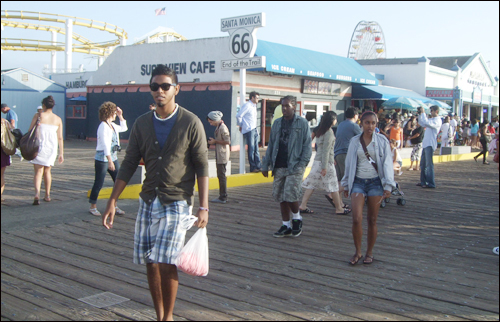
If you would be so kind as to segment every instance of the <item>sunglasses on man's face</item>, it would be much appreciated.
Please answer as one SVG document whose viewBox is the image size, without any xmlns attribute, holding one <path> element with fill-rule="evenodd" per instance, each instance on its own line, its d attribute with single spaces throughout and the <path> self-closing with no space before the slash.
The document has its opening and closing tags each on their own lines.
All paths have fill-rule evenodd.
<svg viewBox="0 0 500 322">
<path fill-rule="evenodd" d="M 162 90 L 164 91 L 168 91 L 170 88 L 170 86 L 174 86 L 174 88 L 177 84 L 173 83 L 175 84 L 164 83 L 160 84 L 156 83 L 152 83 L 149 85 L 151 90 L 152 91 L 156 92 L 161 87 Z"/>
</svg>

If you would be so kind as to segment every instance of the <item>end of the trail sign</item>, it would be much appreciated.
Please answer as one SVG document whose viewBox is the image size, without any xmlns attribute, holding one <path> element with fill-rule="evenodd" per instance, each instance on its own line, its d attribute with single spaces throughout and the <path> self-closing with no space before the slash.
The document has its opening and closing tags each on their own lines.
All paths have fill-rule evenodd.
<svg viewBox="0 0 500 322">
<path fill-rule="evenodd" d="M 261 27 L 265 27 L 265 13 L 256 13 L 256 14 L 227 18 L 221 19 L 221 31 L 224 32 L 234 29 L 244 28 L 249 29 L 257 28 Z"/>
<path fill-rule="evenodd" d="M 266 67 L 266 61 L 265 56 L 261 56 L 263 57 L 255 57 L 242 59 L 230 60 L 225 60 L 221 61 L 221 70 L 242 69 L 262 68 Z"/>
</svg>

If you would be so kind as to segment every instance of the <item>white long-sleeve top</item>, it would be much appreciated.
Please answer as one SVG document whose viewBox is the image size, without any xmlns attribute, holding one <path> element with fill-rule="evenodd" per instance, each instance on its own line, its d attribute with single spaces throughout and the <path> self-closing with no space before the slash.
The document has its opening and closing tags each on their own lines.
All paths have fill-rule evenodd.
<svg viewBox="0 0 500 322">
<path fill-rule="evenodd" d="M 96 151 L 104 151 L 105 156 L 111 155 L 111 147 L 112 141 L 113 131 L 108 125 L 105 121 L 100 123 L 97 132 L 97 142 Z M 119 133 L 124 132 L 128 130 L 126 120 L 122 120 L 119 125 L 113 122 L 110 122 L 117 134 L 118 140 L 119 145 Z"/>
<path fill-rule="evenodd" d="M 424 112 L 419 116 L 418 121 L 421 126 L 425 127 L 425 134 L 423 139 L 422 146 L 424 148 L 431 146 L 434 151 L 437 147 L 437 136 L 442 125 L 442 121 L 440 117 L 436 117 L 428 119 Z"/>
<path fill-rule="evenodd" d="M 236 117 L 238 125 L 242 127 L 242 134 L 249 132 L 254 129 L 257 125 L 257 111 L 256 104 L 249 100 L 242 106 L 240 110 L 237 114 Z"/>
</svg>

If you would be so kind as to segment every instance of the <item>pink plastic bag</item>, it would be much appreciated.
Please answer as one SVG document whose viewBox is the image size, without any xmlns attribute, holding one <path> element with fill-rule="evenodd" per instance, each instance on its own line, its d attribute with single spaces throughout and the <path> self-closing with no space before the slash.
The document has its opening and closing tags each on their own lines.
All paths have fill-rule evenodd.
<svg viewBox="0 0 500 322">
<path fill-rule="evenodd" d="M 208 240 L 206 230 L 206 228 L 199 228 L 198 230 L 185 245 L 179 254 L 176 260 L 176 266 L 182 271 L 187 274 L 195 276 L 207 276 L 209 269 L 209 261 Z"/>
</svg>

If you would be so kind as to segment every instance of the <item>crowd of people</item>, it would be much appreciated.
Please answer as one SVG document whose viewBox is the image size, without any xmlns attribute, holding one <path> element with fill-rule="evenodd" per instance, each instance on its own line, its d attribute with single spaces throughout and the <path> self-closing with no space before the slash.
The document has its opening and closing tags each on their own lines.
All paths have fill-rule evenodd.
<svg viewBox="0 0 500 322">
<path fill-rule="evenodd" d="M 273 177 L 272 193 L 274 200 L 280 204 L 281 224 L 273 236 L 277 238 L 301 236 L 303 228 L 303 215 L 315 212 L 307 204 L 315 189 L 325 191 L 325 197 L 332 206 L 336 215 L 352 215 L 352 234 L 355 251 L 348 263 L 355 266 L 360 261 L 368 265 L 374 262 L 374 248 L 377 237 L 377 219 L 381 203 L 397 186 L 394 176 L 403 174 L 400 151 L 404 147 L 413 147 L 409 171 L 420 170 L 420 181 L 417 185 L 424 188 L 436 189 L 432 156 L 437 148 L 439 134 L 442 147 L 447 147 L 460 136 L 466 137 L 468 120 L 459 121 L 453 115 L 442 120 L 437 106 L 431 106 L 429 116 L 420 108 L 415 115 L 404 117 L 398 114 L 364 111 L 360 116 L 357 108 L 351 107 L 345 111 L 345 120 L 333 131 L 337 121 L 337 114 L 330 110 L 323 115 L 317 127 L 312 132 L 306 119 L 298 115 L 296 96 L 286 96 L 281 99 L 278 113 L 282 114 L 272 125 L 266 155 L 260 160 L 256 116 L 259 93 L 251 92 L 249 101 L 243 105 L 236 117 L 241 131 L 248 145 L 248 156 L 250 171 Z M 210 202 L 224 204 L 228 202 L 226 170 L 230 149 L 230 134 L 220 111 L 211 111 L 205 118 L 215 128 L 214 136 L 207 138 L 200 118 L 174 101 L 180 89 L 176 73 L 165 65 L 157 65 L 152 73 L 149 86 L 155 104 L 151 104 L 148 112 L 136 119 L 130 131 L 129 141 L 123 161 L 119 165 L 117 152 L 121 150 L 119 133 L 129 130 L 121 108 L 110 102 L 104 102 L 100 107 L 96 149 L 94 158 L 95 178 L 89 200 L 89 212 L 95 216 L 101 216 L 103 226 L 111 230 L 116 216 L 125 214 L 117 205 L 118 199 L 141 162 L 145 165 L 146 174 L 140 194 L 134 239 L 134 263 L 146 265 L 147 277 L 158 320 L 172 320 L 178 285 L 178 276 L 175 261 L 184 244 L 186 229 L 182 224 L 193 212 L 194 184 L 198 184 L 199 207 L 196 211 L 197 227 L 205 228 L 209 217 L 208 182 L 208 145 L 215 145 L 219 196 Z M 44 202 L 50 202 L 51 170 L 57 157 L 60 164 L 64 161 L 61 118 L 53 113 L 54 99 L 50 96 L 42 99 L 42 110 L 34 115 L 30 127 L 40 126 L 40 145 L 38 156 L 30 161 L 34 166 L 34 205 L 39 205 L 42 177 L 45 183 Z M 490 135 L 495 132 L 498 163 L 498 121 L 492 122 L 491 127 L 484 123 L 480 126 L 473 120 L 470 129 L 471 144 L 474 148 L 478 137 L 482 148 L 483 162 L 487 165 L 485 155 Z M 107 172 L 115 183 L 103 214 L 95 206 Z M 2 104 L 2 112 L 8 116 L 2 119 L 2 131 L 17 127 L 17 118 L 6 104 Z M 363 210 L 366 203 L 367 209 L 368 230 L 366 251 L 362 252 Z M 312 139 L 316 139 L 316 153 L 310 173 L 304 181 L 304 174 L 312 156 Z M 2 194 L 4 189 L 4 172 L 11 159 L 2 149 Z M 344 204 L 342 197 L 351 198 L 351 205 Z"/>
</svg>

